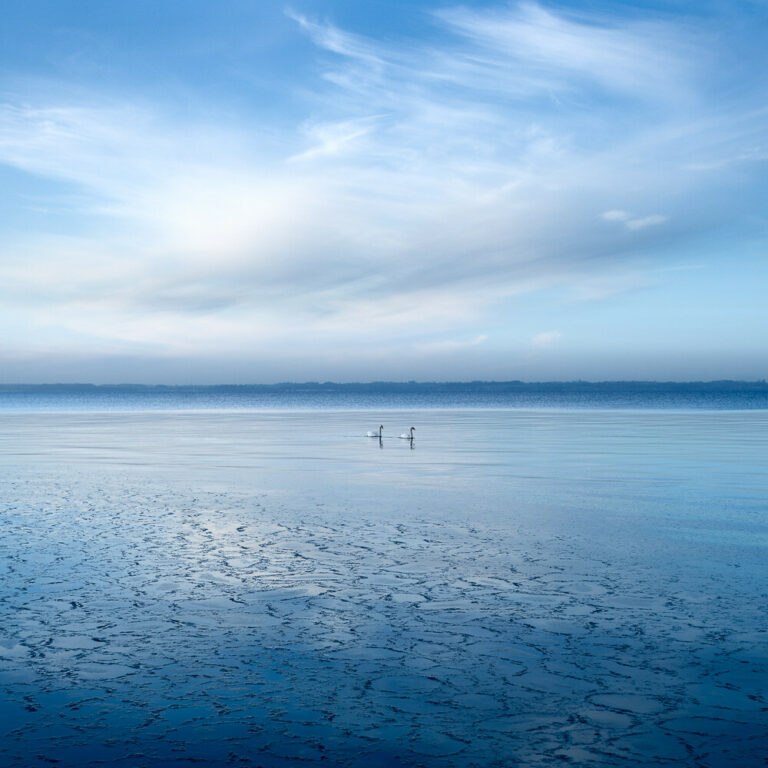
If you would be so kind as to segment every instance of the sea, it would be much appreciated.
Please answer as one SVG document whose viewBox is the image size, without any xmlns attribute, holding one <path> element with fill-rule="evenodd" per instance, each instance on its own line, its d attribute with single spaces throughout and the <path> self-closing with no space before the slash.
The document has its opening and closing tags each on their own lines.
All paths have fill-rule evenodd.
<svg viewBox="0 0 768 768">
<path fill-rule="evenodd" d="M 685 766 L 749 768 L 768 765 L 768 386 L 764 382 L 547 384 L 473 382 L 469 384 L 288 384 L 260 387 L 0 386 L 0 766 L 204 766 L 432 768 L 543 766 Z"/>
</svg>

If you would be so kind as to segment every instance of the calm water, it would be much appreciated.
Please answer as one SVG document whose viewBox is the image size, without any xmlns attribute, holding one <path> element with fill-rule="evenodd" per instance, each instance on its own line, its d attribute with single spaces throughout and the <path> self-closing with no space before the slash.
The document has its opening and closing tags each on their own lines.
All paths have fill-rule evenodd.
<svg viewBox="0 0 768 768">
<path fill-rule="evenodd" d="M 0 413 L 0 575 L 0 764 L 79 766 L 485 766 L 616 765 L 765 766 L 768 740 L 768 580 L 768 411 L 434 410 L 401 411 L 203 412 Z M 361 436 L 384 422 L 384 441 Z M 416 426 L 415 443 L 392 437 Z"/>
<path fill-rule="evenodd" d="M 371 410 L 480 408 L 485 409 L 571 409 L 768 410 L 768 383 L 722 381 L 691 383 L 634 382 L 566 382 L 532 383 L 516 382 L 323 384 L 319 383 L 262 385 L 186 386 L 0 385 L 0 412 L 63 412 L 188 410 Z"/>
</svg>

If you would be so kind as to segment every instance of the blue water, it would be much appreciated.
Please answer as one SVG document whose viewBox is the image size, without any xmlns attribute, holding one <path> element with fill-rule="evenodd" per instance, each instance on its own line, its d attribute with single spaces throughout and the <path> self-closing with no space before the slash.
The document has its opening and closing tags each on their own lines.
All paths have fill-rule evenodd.
<svg viewBox="0 0 768 768">
<path fill-rule="evenodd" d="M 439 766 L 765 766 L 768 739 L 768 580 L 768 410 L 668 408 L 440 408 L 360 409 L 320 408 L 249 410 L 125 408 L 123 399 L 115 412 L 85 401 L 78 410 L 37 403 L 0 414 L 0 766 Z M 383 422 L 383 440 L 363 436 Z M 415 442 L 396 437 L 415 425 Z"/>
<path fill-rule="evenodd" d="M 186 386 L 0 385 L 0 412 L 40 412 L 170 410 L 382 410 L 440 408 L 484 408 L 499 409 L 514 408 L 716 410 L 768 410 L 768 384 L 764 382 L 741 382 L 723 381 L 702 383 L 612 382 L 529 383 L 517 382 L 334 384 L 327 383 L 227 386 Z"/>
</svg>

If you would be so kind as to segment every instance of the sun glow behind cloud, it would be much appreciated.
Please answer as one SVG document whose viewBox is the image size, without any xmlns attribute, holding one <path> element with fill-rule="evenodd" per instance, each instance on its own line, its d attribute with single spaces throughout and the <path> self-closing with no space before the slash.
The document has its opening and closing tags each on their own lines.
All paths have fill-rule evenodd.
<svg viewBox="0 0 768 768">
<path fill-rule="evenodd" d="M 705 83 L 714 65 L 706 20 L 684 22 L 665 16 L 606 16 L 523 2 L 494 8 L 446 8 L 431 15 L 435 34 L 428 39 L 371 38 L 293 9 L 294 36 L 314 43 L 317 62 L 295 84 L 300 113 L 287 130 L 275 131 L 269 117 L 199 109 L 179 118 L 172 102 L 91 87 L 69 90 L 63 82 L 48 81 L 24 96 L 9 78 L 0 110 L 0 163 L 61 185 L 56 194 L 32 201 L 67 219 L 70 233 L 44 227 L 35 232 L 7 228 L 1 233 L 0 292 L 8 325 L 20 330 L 3 337 L 0 352 L 11 358 L 36 350 L 86 355 L 200 360 L 201 372 L 212 358 L 253 362 L 251 378 L 297 376 L 285 359 L 304 359 L 307 379 L 321 358 L 335 360 L 342 378 L 379 378 L 428 357 L 439 379 L 466 353 L 481 369 L 475 375 L 515 376 L 515 354 L 523 359 L 531 344 L 543 351 L 561 349 L 573 336 L 538 335 L 517 297 L 558 293 L 558 303 L 598 302 L 659 280 L 656 268 L 677 246 L 683 264 L 692 245 L 712 226 L 730 227 L 744 213 L 738 202 L 720 195 L 723 185 L 739 184 L 766 145 L 764 115 L 749 94 L 724 115 Z M 489 366 L 484 350 L 509 367 Z M 753 152 L 745 158 L 744 135 L 751 136 Z"/>
</svg>

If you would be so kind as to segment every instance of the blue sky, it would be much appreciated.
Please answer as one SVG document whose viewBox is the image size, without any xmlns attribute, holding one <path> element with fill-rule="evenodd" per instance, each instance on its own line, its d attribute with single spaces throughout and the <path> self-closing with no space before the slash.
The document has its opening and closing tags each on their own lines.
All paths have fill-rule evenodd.
<svg viewBox="0 0 768 768">
<path fill-rule="evenodd" d="M 406 0 L 271 2 L 29 0 L 5 4 L 0 40 L 0 379 L 6 382 L 61 381 L 191 383 L 407 379 L 753 379 L 766 377 L 768 164 L 768 2 L 443 3 Z"/>
</svg>

